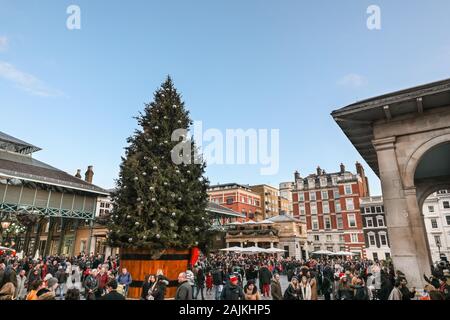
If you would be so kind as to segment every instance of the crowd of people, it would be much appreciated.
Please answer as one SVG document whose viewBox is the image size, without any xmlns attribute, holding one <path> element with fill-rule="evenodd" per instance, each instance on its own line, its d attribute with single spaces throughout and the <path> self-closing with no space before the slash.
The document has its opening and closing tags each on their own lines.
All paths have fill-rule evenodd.
<svg viewBox="0 0 450 320">
<path fill-rule="evenodd" d="M 261 254 L 257 255 L 227 253 L 219 254 L 200 255 L 198 261 L 186 271 L 180 273 L 178 279 L 179 284 L 175 296 L 175 300 L 191 300 L 211 298 L 218 300 L 385 300 L 450 300 L 450 276 L 448 263 L 444 261 L 431 266 L 430 276 L 423 275 L 426 286 L 419 290 L 409 287 L 405 275 L 399 270 L 394 270 L 393 265 L 385 261 L 322 258 L 303 260 Z M 122 300 L 126 299 L 130 285 L 133 281 L 132 274 L 120 266 L 120 260 L 116 257 L 106 257 L 102 255 L 90 255 L 80 254 L 75 257 L 52 256 L 36 259 L 29 257 L 20 258 L 4 254 L 0 259 L 0 300 Z M 161 269 L 154 274 L 148 274 L 142 284 L 140 300 L 165 300 L 169 280 Z"/>
<path fill-rule="evenodd" d="M 130 273 L 124 268 L 119 273 L 119 260 L 115 257 L 107 257 L 81 254 L 75 257 L 51 256 L 35 259 L 28 257 L 21 259 L 14 255 L 4 254 L 0 259 L 0 300 L 78 300 L 82 299 L 91 300 L 101 299 L 108 300 L 124 300 L 129 286 L 132 280 Z"/>
<path fill-rule="evenodd" d="M 392 264 L 385 261 L 374 262 L 369 260 L 331 259 L 326 258 L 310 259 L 306 261 L 265 255 L 234 254 L 233 253 L 202 256 L 192 269 L 181 273 L 178 280 L 180 284 L 175 299 L 184 300 L 197 299 L 200 292 L 203 300 L 203 291 L 213 292 L 215 300 L 259 300 L 263 299 L 282 300 L 398 300 L 450 300 L 450 276 L 448 263 L 444 261 L 431 266 L 431 276 L 422 275 L 427 284 L 421 291 L 414 288 L 409 288 L 405 275 L 399 270 L 395 271 Z M 286 288 L 282 288 L 280 280 L 281 276 L 286 276 L 288 284 Z"/>
</svg>

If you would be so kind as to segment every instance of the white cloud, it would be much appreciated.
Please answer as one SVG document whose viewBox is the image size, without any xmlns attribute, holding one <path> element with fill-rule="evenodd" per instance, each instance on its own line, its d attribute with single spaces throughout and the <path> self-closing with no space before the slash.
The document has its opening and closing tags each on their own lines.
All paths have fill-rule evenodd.
<svg viewBox="0 0 450 320">
<path fill-rule="evenodd" d="M 51 88 L 44 82 L 33 75 L 19 70 L 13 65 L 4 61 L 0 61 L 0 77 L 12 83 L 17 87 L 33 95 L 44 97 L 57 97 L 65 95 L 61 91 Z"/>
<path fill-rule="evenodd" d="M 363 76 L 354 73 L 350 73 L 338 80 L 338 85 L 343 86 L 357 88 L 365 85 L 368 83 L 367 79 Z"/>
<path fill-rule="evenodd" d="M 6 51 L 8 48 L 8 38 L 5 36 L 0 36 L 0 52 Z"/>
</svg>

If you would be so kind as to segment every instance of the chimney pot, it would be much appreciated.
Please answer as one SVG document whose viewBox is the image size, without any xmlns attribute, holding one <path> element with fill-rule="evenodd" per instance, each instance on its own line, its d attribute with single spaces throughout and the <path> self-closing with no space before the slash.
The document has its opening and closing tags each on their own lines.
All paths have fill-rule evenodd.
<svg viewBox="0 0 450 320">
<path fill-rule="evenodd" d="M 316 170 L 317 170 L 317 175 L 321 175 L 322 171 L 319 165 Z"/>
<path fill-rule="evenodd" d="M 81 173 L 81 169 L 77 169 L 77 171 L 75 175 L 75 177 L 76 177 L 80 179 L 82 178 Z"/>
<path fill-rule="evenodd" d="M 296 181 L 300 179 L 300 173 L 297 171 L 295 171 L 294 176 Z"/>
<path fill-rule="evenodd" d="M 340 165 L 340 172 L 343 173 L 345 172 L 345 166 L 342 162 Z"/>
<path fill-rule="evenodd" d="M 93 180 L 93 174 L 94 176 L 93 167 L 94 166 L 90 165 L 87 170 L 85 174 L 85 181 L 91 184 L 92 184 Z"/>
</svg>

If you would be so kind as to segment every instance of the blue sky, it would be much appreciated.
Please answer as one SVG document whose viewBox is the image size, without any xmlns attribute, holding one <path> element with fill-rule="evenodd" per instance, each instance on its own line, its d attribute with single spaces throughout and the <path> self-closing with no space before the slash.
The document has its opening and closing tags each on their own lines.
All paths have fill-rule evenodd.
<svg viewBox="0 0 450 320">
<path fill-rule="evenodd" d="M 107 188 L 113 186 L 126 139 L 137 125 L 134 117 L 152 97 L 154 91 L 168 74 L 172 76 L 195 120 L 202 120 L 204 128 L 255 128 L 280 129 L 280 170 L 276 176 L 260 176 L 260 166 L 209 166 L 207 172 L 211 182 L 268 183 L 273 185 L 291 180 L 296 169 L 304 175 L 315 171 L 317 164 L 329 172 L 338 170 L 341 161 L 354 171 L 354 163 L 362 159 L 329 115 L 332 110 L 372 96 L 449 77 L 450 69 L 450 2 L 446 0 L 422 1 L 349 1 L 259 1 L 255 0 L 141 1 L 10 1 L 0 0 L 0 130 L 35 144 L 43 148 L 35 157 L 73 174 L 78 167 L 84 171 L 88 165 L 94 165 L 94 183 Z M 73 3 L 81 7 L 81 30 L 67 30 L 66 25 L 66 8 Z M 366 28 L 367 7 L 372 4 L 380 5 L 382 30 L 370 31 Z M 366 164 L 373 195 L 381 192 L 378 180 Z"/>
</svg>

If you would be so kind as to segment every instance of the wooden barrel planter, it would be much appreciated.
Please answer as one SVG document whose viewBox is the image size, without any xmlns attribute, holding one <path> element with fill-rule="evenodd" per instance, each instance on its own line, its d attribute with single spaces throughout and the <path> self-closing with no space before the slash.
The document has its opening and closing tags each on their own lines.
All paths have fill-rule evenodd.
<svg viewBox="0 0 450 320">
<path fill-rule="evenodd" d="M 128 294 L 128 298 L 135 299 L 140 299 L 141 296 L 143 283 L 146 275 L 151 274 L 156 274 L 158 269 L 162 269 L 165 277 L 169 278 L 169 284 L 167 287 L 165 298 L 174 298 L 178 284 L 178 276 L 180 272 L 184 272 L 188 269 L 191 257 L 191 250 L 188 249 L 184 250 L 166 249 L 159 258 L 153 259 L 151 254 L 146 253 L 145 249 L 140 249 L 122 248 L 120 251 L 120 260 L 121 268 L 126 268 L 132 277 L 132 282 L 129 288 Z"/>
</svg>

